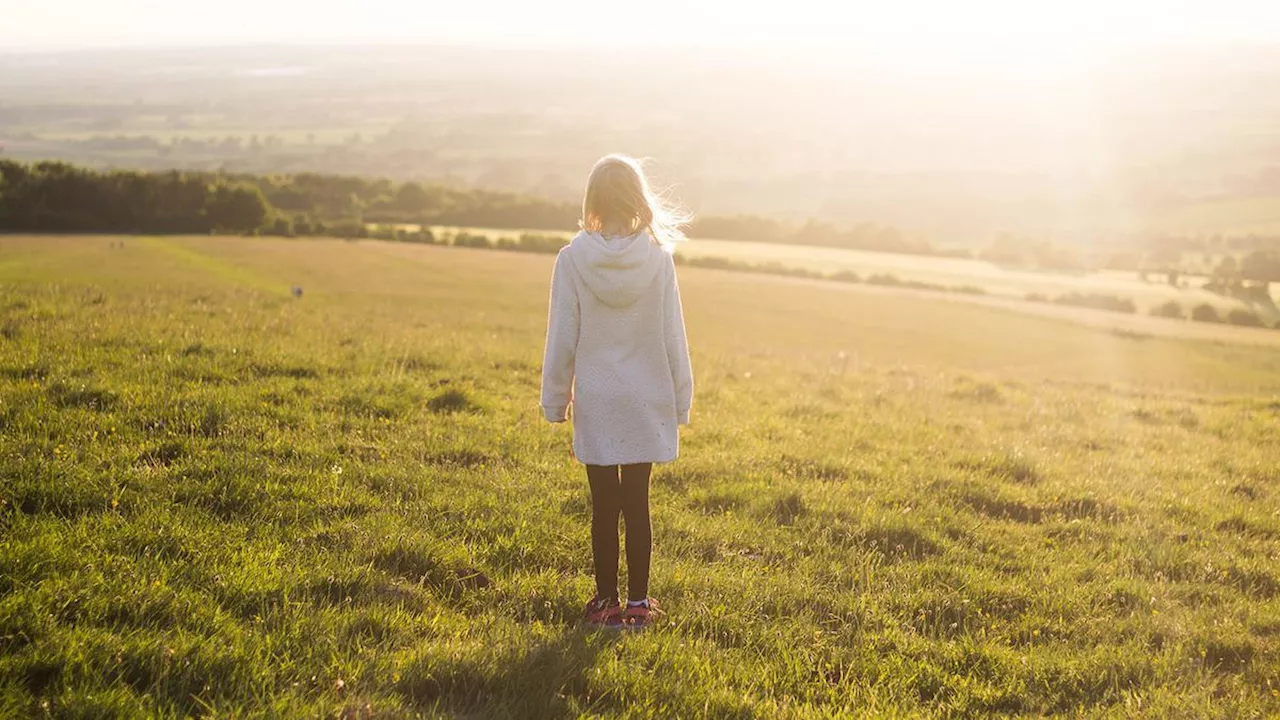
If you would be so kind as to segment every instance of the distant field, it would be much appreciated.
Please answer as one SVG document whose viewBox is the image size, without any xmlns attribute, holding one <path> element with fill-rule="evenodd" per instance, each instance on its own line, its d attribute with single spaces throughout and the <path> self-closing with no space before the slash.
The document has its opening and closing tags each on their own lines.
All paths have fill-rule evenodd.
<svg viewBox="0 0 1280 720">
<path fill-rule="evenodd" d="M 32 132 L 43 141 L 66 141 L 109 140 L 120 138 L 152 138 L 162 143 L 168 143 L 180 137 L 207 141 L 229 137 L 239 138 L 246 146 L 254 136 L 262 141 L 275 136 L 290 145 L 304 145 L 310 140 L 318 144 L 341 144 L 358 133 L 364 141 L 386 132 L 391 122 L 375 122 L 359 125 L 309 128 L 301 127 L 273 128 L 269 126 L 260 126 L 249 127 L 203 123 L 190 127 L 174 127 L 169 124 L 168 118 L 156 118 L 155 126 L 135 126 L 117 131 L 88 130 L 80 129 L 51 131 L 41 127 L 19 128 L 13 133 Z"/>
<path fill-rule="evenodd" d="M 1193 203 L 1169 212 L 1164 216 L 1149 222 L 1151 231 L 1181 234 L 1280 234 L 1280 198 L 1263 196 L 1225 199 Z"/>
<path fill-rule="evenodd" d="M 590 591 L 586 479 L 569 454 L 570 428 L 545 424 L 536 408 L 551 256 L 395 243 L 205 237 L 0 237 L 0 717 L 866 717 L 1276 717 L 1280 711 L 1280 353 L 1272 346 L 1137 334 L 925 293 L 685 267 L 679 273 L 697 378 L 693 419 L 677 462 L 657 469 L 652 492 L 656 555 L 653 590 L 670 616 L 646 635 L 608 635 L 582 630 L 576 616 Z"/>
<path fill-rule="evenodd" d="M 784 267 L 807 269 L 829 274 L 845 270 L 854 272 L 865 278 L 874 274 L 889 274 L 905 281 L 913 280 L 948 286 L 976 286 L 993 295 L 1020 299 L 1033 292 L 1053 297 L 1069 293 L 1101 293 L 1131 298 L 1143 314 L 1156 305 L 1172 300 L 1189 308 L 1204 302 L 1222 310 L 1246 307 L 1241 301 L 1196 288 L 1175 288 L 1162 281 L 1142 282 L 1135 273 L 1108 271 L 1073 274 L 1034 271 L 1004 268 L 985 261 L 909 255 L 809 246 L 696 238 L 680 246 L 676 252 L 687 257 L 723 258 L 758 265 L 777 263 Z M 461 230 L 485 234 L 491 237 L 518 237 L 522 232 L 553 233 L 485 228 L 454 228 L 437 226 L 432 229 L 438 233 L 455 233 Z M 1254 311 L 1270 323 L 1280 321 L 1280 313 L 1273 308 L 1253 307 Z M 1205 278 L 1183 277 L 1198 286 Z"/>
</svg>

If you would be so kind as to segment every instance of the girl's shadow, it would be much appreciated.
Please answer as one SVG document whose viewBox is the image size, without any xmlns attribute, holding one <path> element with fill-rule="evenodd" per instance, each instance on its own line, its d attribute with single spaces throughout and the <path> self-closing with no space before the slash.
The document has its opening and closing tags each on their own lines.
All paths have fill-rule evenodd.
<svg viewBox="0 0 1280 720">
<path fill-rule="evenodd" d="M 429 676 L 410 680 L 400 688 L 414 704 L 464 716 L 528 718 L 550 718 L 585 713 L 607 713 L 618 701 L 617 697 L 592 688 L 588 676 L 600 654 L 626 640 L 626 632 L 618 630 L 598 630 L 563 626 L 540 642 L 518 654 L 493 657 L 483 664 L 464 662 L 448 667 L 437 666 Z"/>
</svg>

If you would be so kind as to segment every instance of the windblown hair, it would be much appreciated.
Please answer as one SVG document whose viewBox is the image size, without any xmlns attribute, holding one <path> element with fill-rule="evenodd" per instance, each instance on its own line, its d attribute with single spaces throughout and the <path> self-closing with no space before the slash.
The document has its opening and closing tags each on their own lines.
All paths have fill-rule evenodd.
<svg viewBox="0 0 1280 720">
<path fill-rule="evenodd" d="M 622 230 L 632 234 L 646 229 L 656 243 L 671 251 L 674 245 L 686 239 L 681 227 L 693 219 L 683 208 L 652 190 L 637 160 L 623 155 L 611 154 L 600 159 L 592 169 L 585 192 L 580 227 L 587 231 Z"/>
</svg>

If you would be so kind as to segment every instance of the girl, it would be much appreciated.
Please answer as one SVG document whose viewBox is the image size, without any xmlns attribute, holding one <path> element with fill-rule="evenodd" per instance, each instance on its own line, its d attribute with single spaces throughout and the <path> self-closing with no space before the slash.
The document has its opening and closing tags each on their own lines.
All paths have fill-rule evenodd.
<svg viewBox="0 0 1280 720">
<path fill-rule="evenodd" d="M 636 160 L 611 154 L 597 162 L 588 178 L 579 233 L 557 256 L 552 281 L 541 395 L 542 412 L 550 422 L 564 422 L 573 406 L 574 454 L 586 467 L 592 500 L 592 544 L 597 593 L 584 610 L 585 620 L 595 626 L 645 628 L 659 609 L 648 593 L 651 541 L 647 488 L 653 463 L 674 461 L 678 452 L 678 425 L 687 424 L 692 400 L 692 375 L 672 253 L 673 244 L 684 239 L 678 226 L 687 221 L 652 192 Z M 624 610 L 618 599 L 618 516 L 625 521 L 628 601 Z"/>
</svg>

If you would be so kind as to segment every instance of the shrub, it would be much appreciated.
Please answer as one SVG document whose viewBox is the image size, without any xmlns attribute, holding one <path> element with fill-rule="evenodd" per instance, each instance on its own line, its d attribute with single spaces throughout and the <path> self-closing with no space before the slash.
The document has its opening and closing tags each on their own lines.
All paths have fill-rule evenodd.
<svg viewBox="0 0 1280 720">
<path fill-rule="evenodd" d="M 1096 293 L 1069 293 L 1053 299 L 1054 304 L 1058 304 L 1104 310 L 1115 312 L 1132 313 L 1136 312 L 1136 306 L 1132 299 L 1118 296 Z"/>
<path fill-rule="evenodd" d="M 759 273 L 809 279 L 823 279 L 822 273 L 804 268 L 792 267 L 777 261 L 772 261 L 762 264 L 739 264 L 738 269 Z"/>
<path fill-rule="evenodd" d="M 1230 311 L 1225 318 L 1227 322 L 1234 325 L 1250 327 L 1263 327 L 1264 325 L 1261 319 L 1258 315 L 1251 311 L 1240 308 L 1235 308 Z"/>
<path fill-rule="evenodd" d="M 903 285 L 903 282 L 895 276 L 890 274 L 873 274 L 867 278 L 866 283 L 873 285 L 895 287 Z"/>
<path fill-rule="evenodd" d="M 939 292 L 948 292 L 970 294 L 985 294 L 985 291 L 974 286 L 946 286 L 939 284 L 916 280 L 903 280 L 892 274 L 873 274 L 866 279 L 866 283 L 873 285 Z"/>
<path fill-rule="evenodd" d="M 906 287 L 911 289 L 922 290 L 944 291 L 947 289 L 940 285 L 920 281 L 908 280 L 901 283 L 903 287 Z"/>
<path fill-rule="evenodd" d="M 686 264 L 695 267 L 726 270 L 733 269 L 737 269 L 732 261 L 728 259 L 719 257 L 692 257 L 685 260 Z"/>
<path fill-rule="evenodd" d="M 275 218 L 270 227 L 270 234 L 278 236 L 289 237 L 294 237 L 294 232 L 293 225 L 289 218 L 281 216 Z"/>
<path fill-rule="evenodd" d="M 333 223 L 327 227 L 327 234 L 337 238 L 351 239 L 364 238 L 368 237 L 368 229 L 363 223 L 353 220 L 344 220 Z"/>
<path fill-rule="evenodd" d="M 1236 296 L 1244 300 L 1264 303 L 1271 302 L 1271 297 L 1269 291 L 1269 284 L 1260 282 L 1258 283 L 1244 283 L 1240 289 Z"/>
<path fill-rule="evenodd" d="M 453 244 L 458 247 L 481 248 L 489 248 L 493 246 L 489 238 L 482 234 L 473 234 L 465 231 L 459 233 L 454 237 Z"/>
<path fill-rule="evenodd" d="M 1202 303 L 1191 310 L 1191 319 L 1195 321 L 1217 323 L 1222 321 L 1216 309 L 1211 305 L 1207 303 Z"/>
<path fill-rule="evenodd" d="M 1025 296 L 1025 300 L 1032 302 L 1048 302 L 1049 298 L 1045 295 L 1040 293 L 1032 292 L 1034 293 L 1029 293 Z"/>
<path fill-rule="evenodd" d="M 1185 313 L 1183 307 L 1175 301 L 1171 300 L 1154 307 L 1149 311 L 1152 316 L 1180 319 L 1185 318 Z"/>
<path fill-rule="evenodd" d="M 425 227 L 416 231 L 403 231 L 400 237 L 404 242 L 426 244 L 434 244 L 436 239 L 432 232 Z"/>
<path fill-rule="evenodd" d="M 520 236 L 518 251 L 552 254 L 556 253 L 567 244 L 567 240 L 564 236 L 531 234 L 526 233 Z"/>
<path fill-rule="evenodd" d="M 840 270 L 830 276 L 830 279 L 841 282 L 856 283 L 861 282 L 861 278 L 854 272 L 849 270 Z"/>
</svg>

